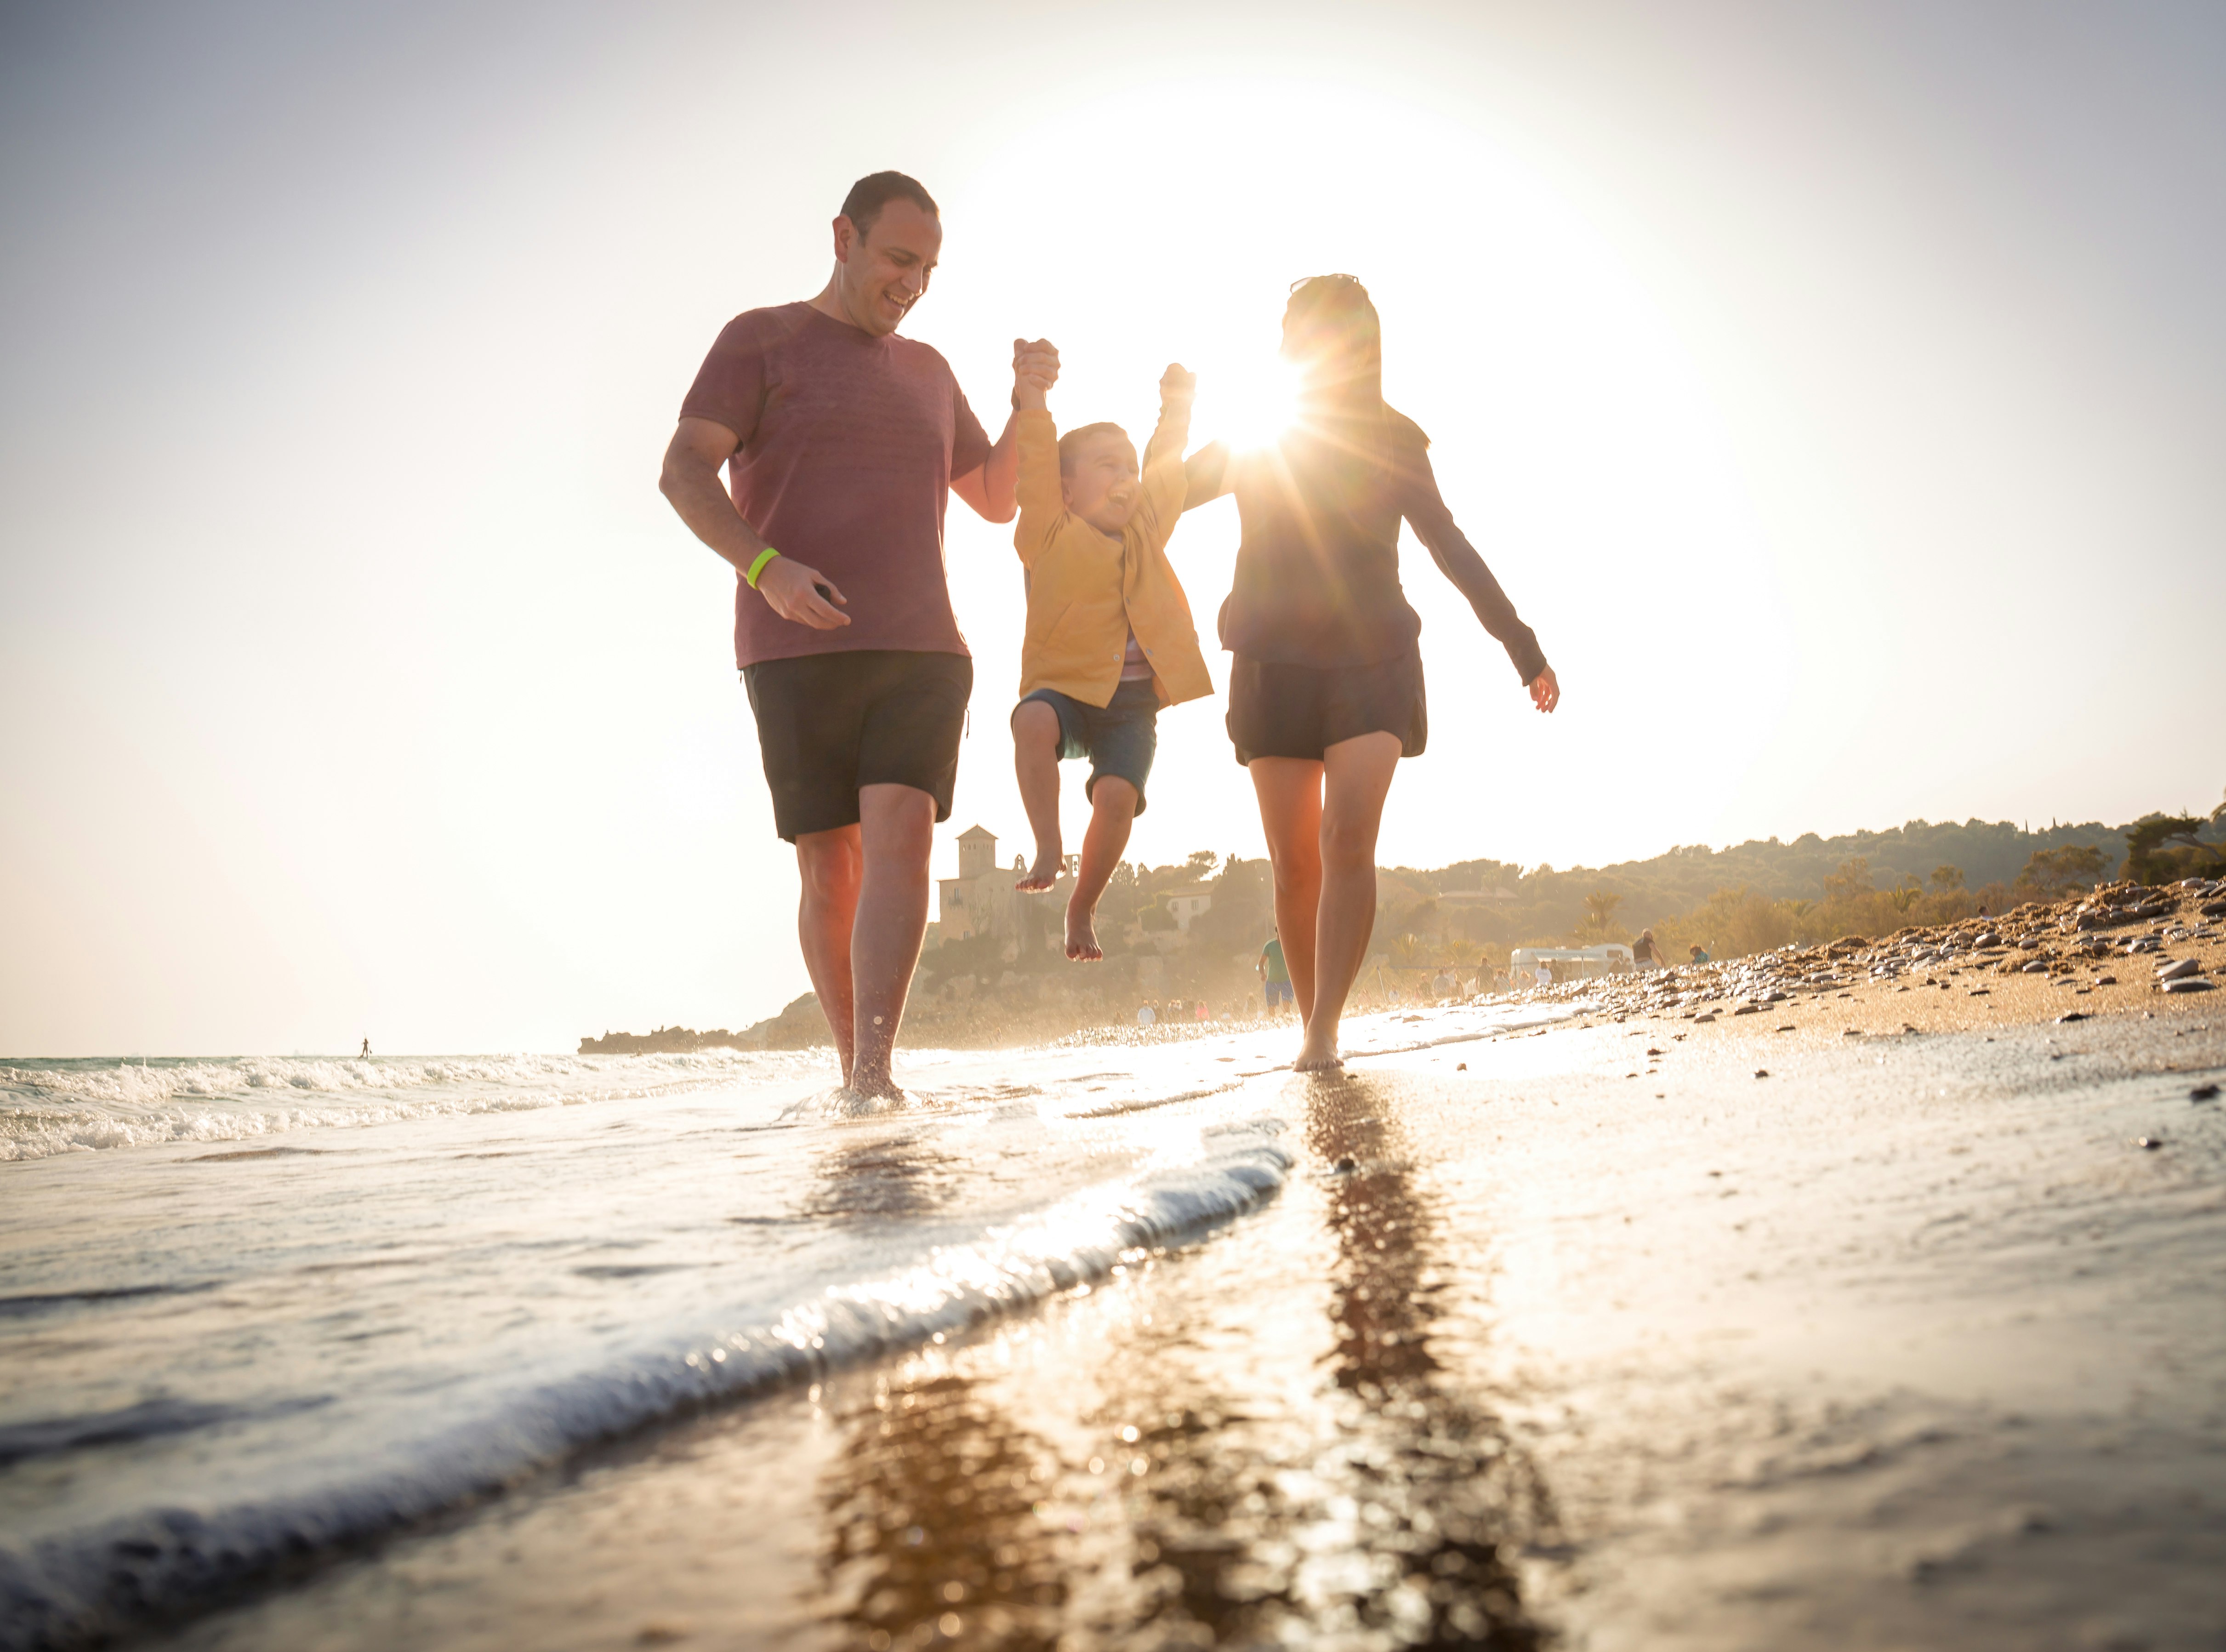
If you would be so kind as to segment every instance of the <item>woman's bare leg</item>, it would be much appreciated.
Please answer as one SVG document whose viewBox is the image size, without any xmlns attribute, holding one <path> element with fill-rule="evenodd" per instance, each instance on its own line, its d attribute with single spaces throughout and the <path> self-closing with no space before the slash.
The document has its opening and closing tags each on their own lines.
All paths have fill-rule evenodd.
<svg viewBox="0 0 2226 1652">
<path fill-rule="evenodd" d="M 1317 911 L 1321 888 L 1322 764 L 1307 759 L 1257 757 L 1248 766 L 1255 788 L 1271 861 L 1276 922 L 1302 1027 L 1311 1015 L 1315 971 Z"/>
<path fill-rule="evenodd" d="M 1320 891 L 1312 970 L 1312 1010 L 1297 1067 L 1303 1071 L 1337 1065 L 1339 1026 L 1344 1006 L 1366 954 L 1376 911 L 1376 848 L 1383 809 L 1403 746 L 1396 734 L 1377 731 L 1327 747 L 1322 766 L 1324 784 L 1319 833 Z"/>
</svg>

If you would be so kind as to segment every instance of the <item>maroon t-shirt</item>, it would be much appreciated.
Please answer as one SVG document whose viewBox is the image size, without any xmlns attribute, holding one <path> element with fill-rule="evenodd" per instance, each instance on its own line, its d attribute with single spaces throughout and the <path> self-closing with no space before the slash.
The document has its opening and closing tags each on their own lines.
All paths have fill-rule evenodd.
<svg viewBox="0 0 2226 1652">
<path fill-rule="evenodd" d="M 741 444 L 728 467 L 736 509 L 771 545 L 824 574 L 846 597 L 850 625 L 823 632 L 779 617 L 757 593 L 738 581 L 735 636 L 738 664 L 835 651 L 886 648 L 967 654 L 950 602 L 942 549 L 949 481 L 981 467 L 991 447 L 942 355 L 926 344 L 894 335 L 876 337 L 799 302 L 747 312 L 728 323 L 711 349 L 682 406 L 681 416 L 709 419 L 735 432 Z"/>
</svg>

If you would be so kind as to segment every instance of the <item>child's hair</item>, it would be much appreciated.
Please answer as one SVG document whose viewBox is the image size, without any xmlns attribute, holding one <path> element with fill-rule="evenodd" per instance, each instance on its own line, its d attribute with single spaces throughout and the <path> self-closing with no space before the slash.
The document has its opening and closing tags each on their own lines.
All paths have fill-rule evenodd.
<svg viewBox="0 0 2226 1652">
<path fill-rule="evenodd" d="M 1059 442 L 1061 475 L 1070 474 L 1081 446 L 1094 437 L 1110 434 L 1129 441 L 1128 434 L 1123 427 L 1110 422 L 1100 422 L 1075 429 L 1062 435 Z"/>
</svg>

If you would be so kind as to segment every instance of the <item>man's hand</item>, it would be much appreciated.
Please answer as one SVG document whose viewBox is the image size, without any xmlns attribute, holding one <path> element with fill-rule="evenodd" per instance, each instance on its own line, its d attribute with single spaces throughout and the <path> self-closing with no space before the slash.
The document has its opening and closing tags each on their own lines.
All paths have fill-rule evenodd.
<svg viewBox="0 0 2226 1652">
<path fill-rule="evenodd" d="M 783 556 L 768 562 L 760 575 L 756 589 L 779 617 L 819 630 L 832 630 L 850 624 L 850 619 L 831 604 L 845 604 L 846 599 L 825 577 L 802 562 Z M 822 587 L 829 594 L 825 598 L 819 594 Z"/>
<path fill-rule="evenodd" d="M 1560 696 L 1558 683 L 1552 668 L 1549 666 L 1527 685 L 1535 707 L 1541 714 L 1550 714 L 1557 706 Z"/>
<path fill-rule="evenodd" d="M 1195 399 L 1197 384 L 1196 376 L 1177 363 L 1167 366 L 1160 382 L 1162 408 L 1188 408 Z"/>
<path fill-rule="evenodd" d="M 1059 359 L 1056 347 L 1045 339 L 1031 341 L 1017 339 L 1014 342 L 1013 365 L 1014 372 L 1014 407 L 1025 410 L 1044 410 L 1048 393 L 1059 378 Z"/>
</svg>

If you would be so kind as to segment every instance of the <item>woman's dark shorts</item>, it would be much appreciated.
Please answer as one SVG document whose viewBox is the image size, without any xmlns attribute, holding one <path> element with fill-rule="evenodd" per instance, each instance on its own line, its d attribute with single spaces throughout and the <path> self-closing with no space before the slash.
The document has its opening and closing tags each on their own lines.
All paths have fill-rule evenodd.
<svg viewBox="0 0 2226 1652">
<path fill-rule="evenodd" d="M 1327 747 L 1373 732 L 1398 734 L 1405 758 L 1421 755 L 1427 743 L 1427 715 L 1422 668 L 1418 651 L 1393 660 L 1365 664 L 1322 667 L 1257 660 L 1240 654 L 1233 658 L 1226 724 L 1240 766 L 1262 756 L 1320 760 Z"/>
<path fill-rule="evenodd" d="M 831 652 L 756 663 L 741 672 L 756 723 L 779 836 L 785 841 L 860 822 L 859 789 L 879 784 L 903 785 L 932 795 L 938 823 L 950 816 L 959 747 L 972 683 L 971 658 L 944 652 L 868 650 Z"/>
<path fill-rule="evenodd" d="M 1051 706 L 1059 719 L 1061 760 L 1089 759 L 1092 766 L 1084 796 L 1091 797 L 1098 780 L 1108 774 L 1129 782 L 1137 794 L 1135 815 L 1144 813 L 1146 784 L 1155 757 L 1158 694 L 1152 678 L 1123 680 L 1109 704 L 1101 709 L 1050 689 L 1040 689 L 1024 697 L 1021 705 L 1038 701 Z"/>
</svg>

